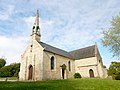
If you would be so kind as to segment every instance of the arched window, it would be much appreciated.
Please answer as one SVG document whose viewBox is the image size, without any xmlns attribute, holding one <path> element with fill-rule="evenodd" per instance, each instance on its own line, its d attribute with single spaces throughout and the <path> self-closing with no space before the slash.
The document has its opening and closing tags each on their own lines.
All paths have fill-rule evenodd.
<svg viewBox="0 0 120 90">
<path fill-rule="evenodd" d="M 99 62 L 100 64 L 100 59 Z"/>
<path fill-rule="evenodd" d="M 39 28 L 39 26 L 37 26 L 37 31 Z"/>
<path fill-rule="evenodd" d="M 33 26 L 32 35 L 34 32 L 35 26 Z"/>
<path fill-rule="evenodd" d="M 51 66 L 51 70 L 55 69 L 54 68 L 54 57 L 52 55 L 51 60 L 51 64 L 50 62 Z"/>
<path fill-rule="evenodd" d="M 35 26 L 33 26 L 33 29 L 35 29 Z"/>
<path fill-rule="evenodd" d="M 69 60 L 68 65 L 68 70 L 71 71 L 71 64 Z"/>
</svg>

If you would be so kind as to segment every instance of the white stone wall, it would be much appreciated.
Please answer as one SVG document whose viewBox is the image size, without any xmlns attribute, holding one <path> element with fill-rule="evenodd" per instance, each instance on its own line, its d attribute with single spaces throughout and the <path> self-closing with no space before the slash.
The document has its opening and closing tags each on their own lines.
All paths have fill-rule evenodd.
<svg viewBox="0 0 120 90">
<path fill-rule="evenodd" d="M 107 74 L 105 73 L 108 72 L 104 70 L 102 60 L 101 58 L 97 56 L 98 57 L 84 58 L 86 59 L 75 60 L 75 71 L 80 73 L 82 77 L 90 77 L 89 72 L 89 71 L 91 68 L 94 72 L 94 77 L 101 78 L 106 78 Z"/>
<path fill-rule="evenodd" d="M 97 77 L 98 77 L 98 73 L 97 64 L 97 58 L 95 57 L 90 57 L 92 58 L 88 58 L 77 60 L 75 60 L 75 71 L 80 73 L 82 77 L 90 77 L 89 72 L 89 71 L 91 68 L 94 72 L 94 76 Z"/>
<path fill-rule="evenodd" d="M 98 66 L 99 76 L 100 78 L 104 78 L 104 73 L 103 69 L 102 60 L 98 59 L 98 64 L 97 68 Z"/>
<path fill-rule="evenodd" d="M 103 68 L 104 74 L 104 78 L 107 78 L 108 77 L 108 73 L 106 68 Z"/>
<path fill-rule="evenodd" d="M 65 78 L 73 78 L 73 76 L 75 72 L 75 68 L 74 64 L 75 66 L 74 60 L 68 58 L 58 55 L 48 52 L 44 51 L 44 57 L 43 55 L 44 59 L 43 57 L 44 65 L 44 72 L 43 77 L 44 75 L 44 80 L 51 79 L 62 79 L 62 77 L 61 72 L 62 74 L 61 70 L 62 70 L 60 66 L 64 64 L 67 66 L 65 72 Z M 51 68 L 50 65 L 51 67 L 50 60 L 52 56 L 55 58 L 55 66 L 54 70 L 51 70 Z M 69 60 L 71 63 L 71 71 L 68 71 L 68 64 Z"/>
<path fill-rule="evenodd" d="M 19 74 L 20 80 L 28 80 L 29 68 L 30 65 L 34 66 L 33 67 L 33 80 L 42 80 L 43 70 L 43 49 L 35 39 L 32 43 L 31 41 L 23 55 L 22 56 L 21 60 L 20 73 Z M 31 46 L 32 44 L 32 48 Z"/>
<path fill-rule="evenodd" d="M 104 77 L 103 64 L 102 59 L 99 53 L 98 47 L 96 47 L 96 52 L 97 64 L 98 70 L 99 72 L 98 73 L 100 78 L 104 78 Z"/>
</svg>

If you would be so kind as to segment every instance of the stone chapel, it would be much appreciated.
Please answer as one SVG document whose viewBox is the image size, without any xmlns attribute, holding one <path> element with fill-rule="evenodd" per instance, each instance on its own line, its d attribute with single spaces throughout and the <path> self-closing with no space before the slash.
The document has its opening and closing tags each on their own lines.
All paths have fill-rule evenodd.
<svg viewBox="0 0 120 90">
<path fill-rule="evenodd" d="M 99 52 L 97 45 L 95 45 L 68 52 L 55 47 L 47 44 L 43 42 L 41 42 L 40 38 L 41 38 L 39 22 L 39 14 L 37 9 L 36 15 L 35 22 L 32 28 L 32 32 L 30 41 L 25 51 L 21 56 L 21 62 L 19 76 L 19 80 L 23 81 L 24 80 L 30 80 L 34 81 L 41 80 L 50 80 L 61 79 L 74 78 L 74 74 L 78 72 L 81 76 L 83 78 L 106 78 L 107 76 L 107 69 L 104 67 L 103 66 L 102 58 Z"/>
</svg>

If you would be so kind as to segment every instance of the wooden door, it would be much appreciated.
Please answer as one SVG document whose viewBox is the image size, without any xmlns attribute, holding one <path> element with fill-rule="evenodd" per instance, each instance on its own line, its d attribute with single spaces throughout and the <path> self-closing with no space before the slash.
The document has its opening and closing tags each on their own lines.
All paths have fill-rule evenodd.
<svg viewBox="0 0 120 90">
<path fill-rule="evenodd" d="M 94 78 L 94 71 L 91 69 L 89 70 L 90 78 Z"/>
<path fill-rule="evenodd" d="M 62 77 L 64 80 L 65 75 L 65 71 L 62 67 Z"/>
<path fill-rule="evenodd" d="M 33 66 L 31 64 L 29 67 L 29 73 L 28 80 L 32 80 L 33 72 Z"/>
</svg>

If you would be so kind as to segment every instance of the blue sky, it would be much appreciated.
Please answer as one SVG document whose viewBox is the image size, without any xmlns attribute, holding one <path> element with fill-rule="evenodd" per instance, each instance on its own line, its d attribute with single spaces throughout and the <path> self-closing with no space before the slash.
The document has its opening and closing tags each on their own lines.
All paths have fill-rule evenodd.
<svg viewBox="0 0 120 90">
<path fill-rule="evenodd" d="M 30 39 L 30 35 L 32 31 L 32 26 L 35 20 L 35 14 L 37 9 L 39 10 L 40 22 L 41 32 L 42 38 L 41 36 L 41 41 L 49 44 L 67 51 L 75 50 L 81 48 L 93 45 L 95 44 L 95 41 L 97 43 L 99 50 L 103 59 L 103 63 L 108 67 L 109 66 L 111 61 L 115 61 L 117 59 L 113 58 L 112 59 L 112 55 L 109 51 L 108 48 L 102 46 L 100 40 L 103 36 L 101 31 L 105 30 L 110 27 L 112 18 L 114 16 L 119 15 L 120 9 L 120 1 L 118 0 L 0 0 L 0 57 L 3 57 L 7 58 L 7 64 L 9 64 L 15 62 L 20 62 L 20 59 L 21 55 L 24 51 L 28 44 Z"/>
</svg>

